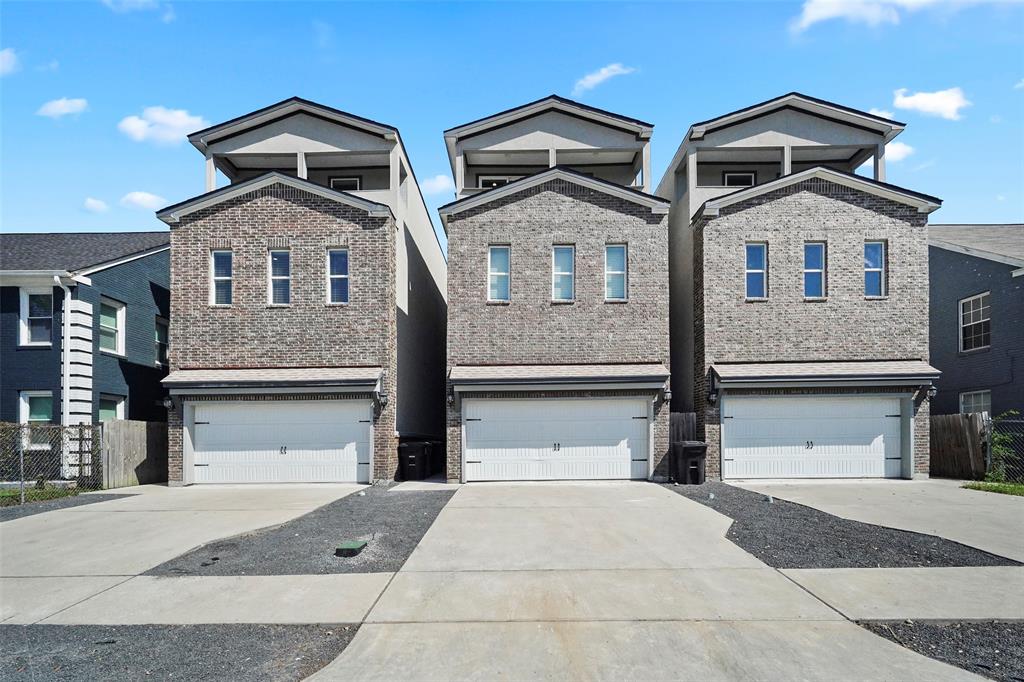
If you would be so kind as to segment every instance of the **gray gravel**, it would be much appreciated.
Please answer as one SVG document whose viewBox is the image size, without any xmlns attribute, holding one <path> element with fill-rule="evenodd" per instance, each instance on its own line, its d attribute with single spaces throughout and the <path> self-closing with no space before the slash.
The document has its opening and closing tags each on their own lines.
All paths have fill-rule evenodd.
<svg viewBox="0 0 1024 682">
<path fill-rule="evenodd" d="M 132 496 L 120 494 L 89 494 L 87 495 L 78 495 L 28 503 L 23 505 L 0 507 L 0 522 L 7 521 L 45 512 L 112 500 Z"/>
<path fill-rule="evenodd" d="M 148 571 L 146 575 L 205 575 L 222 576 L 245 575 L 291 575 L 389 572 L 398 571 L 455 491 L 389 491 L 389 486 L 373 486 L 360 493 L 352 494 L 284 524 L 213 542 L 182 555 Z M 346 540 L 367 540 L 367 546 L 355 557 L 343 558 L 334 556 L 337 545 Z"/>
<path fill-rule="evenodd" d="M 668 489 L 714 509 L 735 520 L 726 537 L 770 566 L 783 569 L 880 567 L 885 568 L 916 567 L 957 567 L 1021 565 L 1014 561 L 935 536 L 893 529 L 844 519 L 812 508 L 775 498 L 772 504 L 765 495 L 717 482 L 708 482 L 698 486 L 665 484 Z"/>
<path fill-rule="evenodd" d="M 966 622 L 904 621 L 900 622 L 861 622 L 862 626 L 905 647 L 923 655 L 954 665 L 974 673 L 1005 682 L 1024 682 L 1024 622 Z"/>
<path fill-rule="evenodd" d="M 109 680 L 301 680 L 328 664 L 344 650 L 358 629 L 357 624 L 313 625 L 178 625 L 114 626 L 0 625 L 0 679 L 7 681 L 33 680 L 98 682 Z"/>
</svg>

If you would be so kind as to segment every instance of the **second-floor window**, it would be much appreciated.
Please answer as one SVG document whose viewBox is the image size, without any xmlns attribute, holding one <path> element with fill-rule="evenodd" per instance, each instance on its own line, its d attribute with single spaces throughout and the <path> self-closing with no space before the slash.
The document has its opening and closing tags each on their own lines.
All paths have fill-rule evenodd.
<svg viewBox="0 0 1024 682">
<path fill-rule="evenodd" d="M 985 412 L 991 414 L 991 392 L 987 390 L 983 391 L 977 391 L 960 393 L 960 413 L 965 414 Z"/>
<path fill-rule="evenodd" d="M 290 284 L 291 280 L 290 251 L 286 250 L 270 250 L 268 261 L 268 302 L 272 305 L 290 305 Z"/>
<path fill-rule="evenodd" d="M 804 298 L 824 298 L 826 294 L 826 245 L 822 242 L 806 242 L 804 246 Z"/>
<path fill-rule="evenodd" d="M 481 188 L 488 189 L 503 186 L 522 176 L 518 176 L 480 175 L 482 176 L 478 176 L 478 187 Z"/>
<path fill-rule="evenodd" d="M 168 365 L 169 328 L 169 324 L 167 320 L 162 318 L 156 318 L 155 323 L 154 349 L 155 351 L 155 363 L 158 365 Z"/>
<path fill-rule="evenodd" d="M 20 293 L 20 316 L 21 326 L 19 345 L 51 345 L 51 339 L 53 316 L 53 299 L 52 290 L 48 289 L 35 291 L 22 289 Z"/>
<path fill-rule="evenodd" d="M 575 247 L 571 245 L 553 246 L 552 255 L 552 301 L 569 302 L 574 300 L 574 265 Z"/>
<path fill-rule="evenodd" d="M 233 253 L 229 250 L 214 250 L 211 254 L 211 284 L 210 303 L 214 305 L 232 305 Z"/>
<path fill-rule="evenodd" d="M 506 302 L 510 300 L 510 247 L 506 245 L 491 245 L 488 252 L 488 301 L 501 302 Z"/>
<path fill-rule="evenodd" d="M 627 300 L 628 293 L 627 289 L 628 285 L 627 269 L 628 259 L 627 245 L 623 244 L 606 245 L 605 250 L 605 301 L 623 301 Z"/>
<path fill-rule="evenodd" d="M 959 304 L 960 334 L 960 350 L 964 352 L 989 347 L 991 343 L 991 318 L 990 291 L 985 293 L 961 300 Z"/>
<path fill-rule="evenodd" d="M 745 244 L 745 296 L 749 299 L 760 299 L 767 298 L 767 278 L 768 274 L 767 253 L 767 244 L 762 242 L 754 242 Z"/>
<path fill-rule="evenodd" d="M 100 304 L 99 349 L 124 356 L 125 350 L 125 314 L 126 308 L 125 304 L 109 299 L 101 298 Z"/>
<path fill-rule="evenodd" d="M 756 184 L 756 171 L 725 171 L 723 174 L 723 186 L 730 187 L 750 187 Z"/>
<path fill-rule="evenodd" d="M 361 189 L 360 177 L 331 177 L 329 181 L 330 185 L 330 188 L 339 191 L 357 191 Z"/>
<path fill-rule="evenodd" d="M 337 304 L 349 302 L 349 262 L 347 249 L 329 249 L 328 254 L 328 302 Z"/>
<path fill-rule="evenodd" d="M 882 297 L 886 295 L 886 280 L 885 265 L 886 261 L 885 242 L 881 241 L 869 241 L 864 244 L 864 292 L 866 297 Z"/>
</svg>

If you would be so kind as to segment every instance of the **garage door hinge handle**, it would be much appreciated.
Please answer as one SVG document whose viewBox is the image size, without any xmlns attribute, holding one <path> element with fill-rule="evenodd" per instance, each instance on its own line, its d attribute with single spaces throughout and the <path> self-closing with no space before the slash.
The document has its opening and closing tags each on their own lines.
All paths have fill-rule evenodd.
<svg viewBox="0 0 1024 682">
<path fill-rule="evenodd" d="M 903 415 L 897 414 L 889 414 L 891 415 L 886 415 L 886 417 L 892 417 L 899 418 Z"/>
<path fill-rule="evenodd" d="M 465 421 L 468 422 L 478 422 L 483 420 L 480 418 L 466 418 Z"/>
<path fill-rule="evenodd" d="M 648 419 L 647 416 L 635 416 L 631 418 L 635 420 L 646 420 Z"/>
<path fill-rule="evenodd" d="M 369 423 L 372 421 L 370 420 L 359 420 L 359 423 Z"/>
<path fill-rule="evenodd" d="M 199 467 L 204 467 L 211 466 L 207 463 L 195 463 L 194 466 Z"/>
<path fill-rule="evenodd" d="M 211 423 L 207 421 L 206 421 L 195 421 L 194 424 L 197 425 L 207 425 Z"/>
</svg>

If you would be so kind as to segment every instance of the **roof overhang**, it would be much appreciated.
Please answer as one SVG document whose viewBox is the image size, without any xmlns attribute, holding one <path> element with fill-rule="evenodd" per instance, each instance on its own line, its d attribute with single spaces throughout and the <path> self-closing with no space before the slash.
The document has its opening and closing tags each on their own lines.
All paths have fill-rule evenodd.
<svg viewBox="0 0 1024 682">
<path fill-rule="evenodd" d="M 954 252 L 972 256 L 1008 265 L 1014 266 L 1019 269 L 1024 268 L 1024 259 L 1004 254 L 995 253 L 987 250 L 948 241 L 934 237 L 929 237 L 928 244 L 935 247 Z M 1015 270 L 1012 276 L 1019 276 L 1020 270 Z"/>
<path fill-rule="evenodd" d="M 273 394 L 296 393 L 342 393 L 381 392 L 382 367 L 326 367 L 328 368 L 206 369 L 176 370 L 164 378 L 161 382 L 171 395 Z"/>
<path fill-rule="evenodd" d="M 915 207 L 919 213 L 928 214 L 942 206 L 940 199 L 861 176 L 842 172 L 828 167 L 819 166 L 781 177 L 763 184 L 752 186 L 705 202 L 697 214 L 711 217 L 718 216 L 721 209 L 773 191 L 811 179 L 821 179 L 910 206 Z"/>
<path fill-rule="evenodd" d="M 439 207 L 438 212 L 446 226 L 449 217 L 464 211 L 519 192 L 556 179 L 560 179 L 649 208 L 655 214 L 667 214 L 671 205 L 668 200 L 590 176 L 585 175 L 564 167 L 557 166 L 534 174 Z"/>
<path fill-rule="evenodd" d="M 362 130 L 389 140 L 397 140 L 397 131 L 394 127 L 357 116 L 337 109 L 299 98 L 293 97 L 247 114 L 193 133 L 188 136 L 190 143 L 200 151 L 206 153 L 208 146 L 218 140 L 244 132 L 299 113 L 304 113 L 351 128 Z"/>
<path fill-rule="evenodd" d="M 38 287 L 55 286 L 54 277 L 59 278 L 62 284 L 69 286 L 73 286 L 77 284 L 91 285 L 91 280 L 86 276 L 63 270 L 0 270 L 0 285 L 5 286 L 30 287 Z"/>
<path fill-rule="evenodd" d="M 894 360 L 890 361 L 837 361 L 815 362 L 743 363 L 718 363 L 711 366 L 712 388 L 732 389 L 749 388 L 857 387 L 905 386 L 918 387 L 931 385 L 941 375 L 940 371 L 921 360 Z"/>
<path fill-rule="evenodd" d="M 656 391 L 663 390 L 670 374 L 666 367 L 659 363 L 644 364 L 582 365 L 456 365 L 449 371 L 449 379 L 456 393 L 534 390 L 611 390 L 632 389 Z"/>
<path fill-rule="evenodd" d="M 373 217 L 388 217 L 392 215 L 390 207 L 385 204 L 368 200 L 350 193 L 338 191 L 298 178 L 275 171 L 271 171 L 253 179 L 211 191 L 180 203 L 169 206 L 157 212 L 157 217 L 169 225 L 177 224 L 184 216 L 259 189 L 275 184 L 282 184 L 363 210 Z"/>
</svg>

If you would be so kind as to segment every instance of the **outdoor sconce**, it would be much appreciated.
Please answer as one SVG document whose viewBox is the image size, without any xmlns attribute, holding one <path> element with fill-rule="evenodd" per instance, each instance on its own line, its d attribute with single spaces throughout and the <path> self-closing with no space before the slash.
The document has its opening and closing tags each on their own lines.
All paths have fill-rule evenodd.
<svg viewBox="0 0 1024 682">
<path fill-rule="evenodd" d="M 937 395 L 938 391 L 936 386 L 932 385 L 927 389 L 926 394 L 928 399 L 933 399 Z"/>
</svg>

